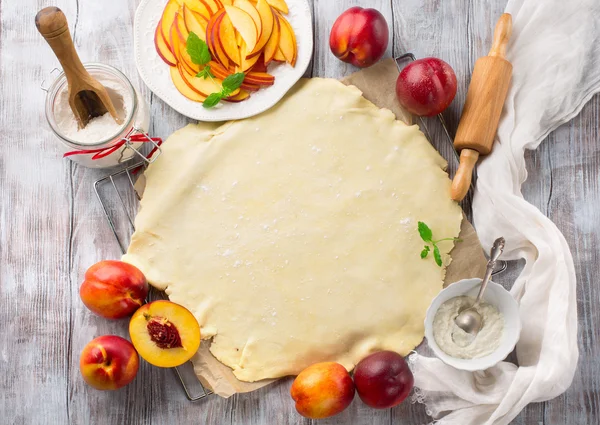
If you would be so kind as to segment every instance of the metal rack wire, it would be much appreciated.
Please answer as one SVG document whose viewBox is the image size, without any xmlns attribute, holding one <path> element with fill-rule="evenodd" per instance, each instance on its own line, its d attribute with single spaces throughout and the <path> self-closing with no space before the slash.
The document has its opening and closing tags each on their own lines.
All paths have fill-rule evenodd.
<svg viewBox="0 0 600 425">
<path fill-rule="evenodd" d="M 137 173 L 145 167 L 151 161 L 144 161 L 126 167 L 94 182 L 94 190 L 103 210 L 110 228 L 122 252 L 125 253 L 131 236 L 135 230 L 134 219 L 140 197 L 135 187 Z M 453 140 L 442 116 L 438 115 L 436 119 L 428 119 L 418 118 L 420 127 L 430 141 L 448 162 L 448 171 L 451 176 L 455 173 L 459 163 L 459 158 L 453 146 Z M 196 401 L 204 398 L 213 393 L 201 384 L 194 372 L 190 361 L 174 370 L 189 401 Z M 473 222 L 471 207 L 473 187 L 472 183 L 470 192 L 461 204 L 469 221 Z M 416 59 L 412 53 L 408 53 L 395 59 L 399 70 L 403 67 L 402 63 Z M 149 297 L 151 300 L 167 298 L 165 294 L 153 289 Z M 507 269 L 507 264 L 503 261 L 501 268 L 495 271 L 494 275 L 501 273 Z M 156 159 L 157 154 L 152 160 Z"/>
</svg>

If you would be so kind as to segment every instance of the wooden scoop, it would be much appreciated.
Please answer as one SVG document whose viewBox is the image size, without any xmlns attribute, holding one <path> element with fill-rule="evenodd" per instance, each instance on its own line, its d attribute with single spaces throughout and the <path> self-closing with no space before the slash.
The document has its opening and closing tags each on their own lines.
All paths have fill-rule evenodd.
<svg viewBox="0 0 600 425">
<path fill-rule="evenodd" d="M 480 155 L 486 155 L 491 152 L 498 126 L 500 117 L 507 94 L 512 74 L 512 64 L 505 59 L 506 49 L 512 30 L 512 16 L 506 13 L 500 17 L 495 29 L 493 44 L 488 56 L 479 58 L 476 62 L 454 143 L 456 150 L 460 152 L 460 166 L 454 178 L 451 189 L 451 196 L 454 201 L 461 201 L 465 197 L 470 187 L 474 168 Z"/>
<path fill-rule="evenodd" d="M 69 104 L 81 128 L 85 127 L 90 119 L 109 112 L 119 125 L 121 121 L 105 87 L 90 75 L 83 65 L 76 53 L 64 13 L 58 7 L 48 7 L 39 11 L 35 18 L 36 27 L 48 43 L 61 63 L 67 79 L 68 84 Z"/>
</svg>

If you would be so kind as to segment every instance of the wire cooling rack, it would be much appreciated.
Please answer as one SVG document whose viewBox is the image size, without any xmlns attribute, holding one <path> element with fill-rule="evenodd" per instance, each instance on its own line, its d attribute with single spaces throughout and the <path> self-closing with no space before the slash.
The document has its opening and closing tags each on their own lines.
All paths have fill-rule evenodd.
<svg viewBox="0 0 600 425">
<path fill-rule="evenodd" d="M 122 252 L 125 253 L 131 236 L 135 230 L 134 223 L 134 217 L 137 211 L 140 198 L 135 188 L 135 183 L 139 171 L 147 166 L 148 161 L 134 164 L 127 167 L 98 180 L 94 184 L 94 189 L 113 235 Z M 458 168 L 459 162 L 459 157 L 453 146 L 453 140 L 448 130 L 443 117 L 439 115 L 434 118 L 417 118 L 417 122 L 428 139 L 432 144 L 448 162 L 448 172 L 452 177 Z M 191 361 L 173 369 L 188 400 L 196 401 L 204 398 L 213 393 L 201 384 L 194 372 Z M 473 185 L 476 178 L 475 173 L 469 193 L 460 204 L 468 220 L 472 223 L 472 203 Z M 399 70 L 408 62 L 416 59 L 412 53 L 408 53 L 395 59 Z M 150 300 L 163 299 L 167 298 L 164 293 L 153 289 L 149 296 Z M 492 274 L 496 275 L 507 269 L 507 264 L 501 261 L 501 267 Z"/>
</svg>

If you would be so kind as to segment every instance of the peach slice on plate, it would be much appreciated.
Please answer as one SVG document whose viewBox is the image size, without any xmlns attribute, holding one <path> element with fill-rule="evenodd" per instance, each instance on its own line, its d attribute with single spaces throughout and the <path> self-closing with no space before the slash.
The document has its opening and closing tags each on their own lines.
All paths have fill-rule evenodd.
<svg viewBox="0 0 600 425">
<path fill-rule="evenodd" d="M 260 36 L 255 47 L 249 56 L 259 55 L 263 50 L 268 42 L 273 32 L 273 28 L 275 19 L 271 8 L 265 0 L 258 0 L 256 7 L 260 17 L 262 28 Z"/>
<path fill-rule="evenodd" d="M 154 41 L 156 50 L 159 56 L 167 65 L 172 66 L 176 66 L 176 59 L 169 46 L 166 42 L 163 36 L 162 31 L 162 19 L 157 26 L 155 33 Z"/>
<path fill-rule="evenodd" d="M 212 16 L 212 12 L 207 5 L 200 0 L 184 0 L 184 7 L 197 14 L 200 15 L 208 20 Z"/>
<path fill-rule="evenodd" d="M 242 39 L 242 45 L 240 46 L 241 60 L 240 68 L 240 72 L 246 72 L 252 68 L 258 61 L 260 57 L 259 55 L 255 55 L 254 57 L 250 58 L 248 58 L 248 54 L 245 43 Z"/>
<path fill-rule="evenodd" d="M 165 7 L 161 20 L 162 24 L 161 25 L 161 30 L 165 41 L 169 41 L 170 33 L 171 26 L 175 19 L 176 14 L 177 14 L 180 7 L 176 0 L 170 0 Z"/>
<path fill-rule="evenodd" d="M 234 6 L 248 13 L 254 22 L 255 23 L 257 35 L 259 39 L 262 33 L 262 19 L 256 7 L 251 3 L 247 0 L 234 0 Z"/>
<path fill-rule="evenodd" d="M 212 56 L 217 62 L 221 63 L 224 67 L 229 68 L 230 64 L 229 59 L 222 48 L 220 43 L 218 40 L 217 28 L 220 26 L 221 20 L 225 15 L 225 11 L 221 10 L 216 14 L 212 16 L 208 23 L 207 30 L 206 41 Z"/>
<path fill-rule="evenodd" d="M 245 79 L 248 83 L 263 86 L 269 86 L 273 85 L 275 81 L 275 77 L 267 73 L 259 72 L 248 72 Z"/>
<path fill-rule="evenodd" d="M 200 0 L 203 1 L 212 11 L 212 13 L 216 13 L 218 11 L 223 8 L 223 4 L 219 1 L 221 0 Z"/>
<path fill-rule="evenodd" d="M 251 93 L 245 90 L 241 90 L 235 95 L 231 96 L 226 99 L 224 99 L 225 101 L 234 103 L 241 102 L 245 100 L 250 97 Z"/>
<path fill-rule="evenodd" d="M 191 312 L 184 307 L 169 301 L 156 301 L 145 305 L 136 312 L 130 321 L 129 330 L 132 343 L 142 358 L 151 364 L 160 367 L 176 367 L 188 361 L 197 351 L 200 345 L 200 327 L 196 319 Z"/>
<path fill-rule="evenodd" d="M 268 41 L 264 48 L 264 64 L 267 66 L 273 61 L 277 52 L 279 48 L 280 36 L 280 29 L 281 25 L 278 19 L 274 16 L 274 20 L 272 32 L 271 36 Z"/>
<path fill-rule="evenodd" d="M 225 11 L 230 18 L 235 28 L 241 35 L 246 44 L 248 51 L 253 51 L 257 43 L 259 34 L 258 34 L 256 25 L 253 19 L 248 13 L 237 7 L 233 6 L 225 6 Z"/>
<path fill-rule="evenodd" d="M 220 24 L 215 27 L 215 31 L 212 33 L 216 35 L 216 40 L 220 45 L 221 48 L 227 56 L 230 61 L 237 65 L 241 65 L 240 58 L 240 49 L 237 44 L 236 39 L 235 30 L 228 15 L 225 14 L 221 19 Z"/>
<path fill-rule="evenodd" d="M 280 37 L 279 47 L 286 61 L 294 67 L 297 57 L 297 46 L 295 34 L 290 24 L 285 17 L 278 13 L 276 15 L 280 23 L 281 34 Z"/>
<path fill-rule="evenodd" d="M 83 350 L 80 357 L 80 371 L 86 383 L 94 388 L 101 390 L 116 390 L 130 383 L 135 377 L 138 371 L 139 363 L 139 357 L 133 345 L 128 341 L 121 337 L 113 335 L 107 335 L 96 338 L 86 345 Z"/>
<path fill-rule="evenodd" d="M 192 10 L 185 6 L 183 8 L 183 13 L 185 25 L 188 31 L 195 33 L 198 37 L 204 41 L 206 41 L 206 29 L 208 21 L 203 15 L 195 14 Z"/>
<path fill-rule="evenodd" d="M 180 66 L 179 69 L 182 77 L 191 89 L 204 96 L 208 97 L 210 94 L 220 92 L 222 89 L 222 85 L 220 80 L 214 79 L 209 78 L 205 79 L 201 77 L 197 77 L 193 74 L 188 73 L 184 68 Z"/>
<path fill-rule="evenodd" d="M 289 10 L 287 4 L 284 0 L 267 0 L 267 4 L 268 3 L 274 8 L 285 14 L 289 14 Z"/>
<path fill-rule="evenodd" d="M 178 91 L 184 96 L 189 99 L 193 101 L 199 102 L 203 102 L 206 98 L 206 97 L 198 93 L 188 86 L 187 82 L 183 78 L 177 66 L 175 67 L 170 67 L 170 75 L 173 82 Z"/>
</svg>

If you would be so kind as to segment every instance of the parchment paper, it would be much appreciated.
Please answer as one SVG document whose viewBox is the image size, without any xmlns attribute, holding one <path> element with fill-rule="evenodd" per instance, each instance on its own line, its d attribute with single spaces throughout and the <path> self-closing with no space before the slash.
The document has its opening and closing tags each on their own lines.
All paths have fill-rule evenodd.
<svg viewBox="0 0 600 425">
<path fill-rule="evenodd" d="M 400 106 L 395 94 L 395 84 L 398 74 L 394 59 L 387 59 L 369 68 L 350 75 L 341 81 L 346 84 L 354 85 L 360 89 L 365 97 L 379 107 L 390 109 L 398 119 L 410 124 L 413 122 L 411 115 Z M 267 380 L 251 383 L 239 381 L 233 374 L 231 369 L 218 361 L 209 351 L 210 342 L 204 341 L 201 345 L 200 349 L 192 359 L 194 370 L 203 385 L 208 389 L 212 389 L 215 394 L 224 397 L 229 397 L 234 394 L 254 391 L 271 383 L 276 380 Z M 457 243 L 451 254 L 453 260 L 447 270 L 444 287 L 461 279 L 475 277 L 482 277 L 485 271 L 486 261 L 482 248 L 474 228 L 465 218 L 462 223 L 460 237 L 464 242 Z M 142 175 L 136 184 L 136 189 L 141 197 L 144 187 L 145 180 Z"/>
</svg>

